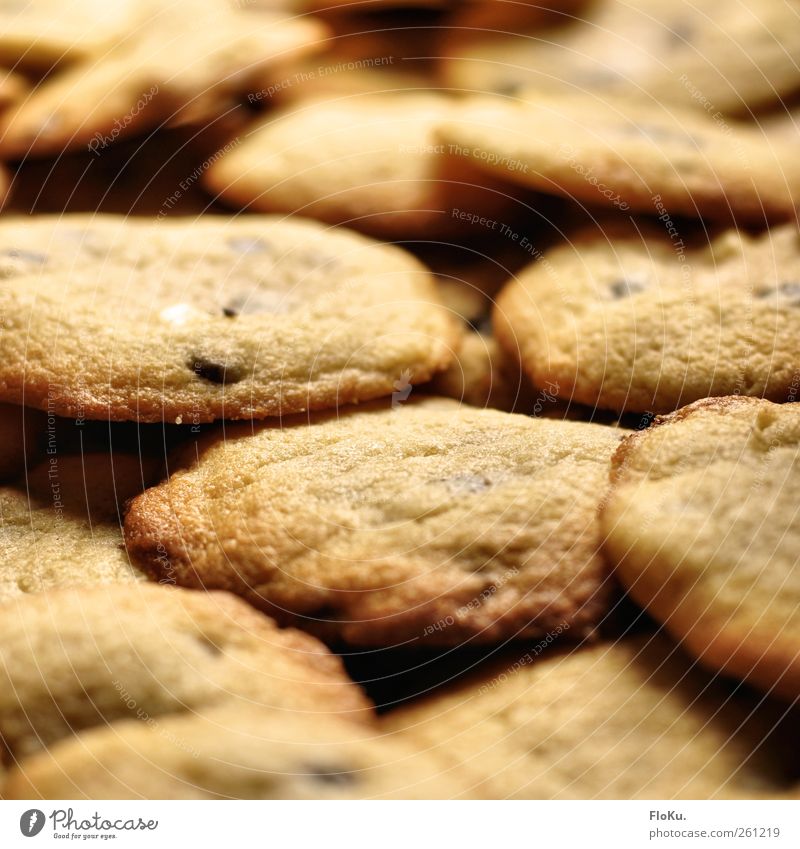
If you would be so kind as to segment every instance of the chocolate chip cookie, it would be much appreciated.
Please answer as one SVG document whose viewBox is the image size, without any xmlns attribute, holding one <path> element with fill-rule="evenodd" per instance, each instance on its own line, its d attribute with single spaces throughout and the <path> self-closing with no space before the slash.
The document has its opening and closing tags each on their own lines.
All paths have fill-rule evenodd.
<svg viewBox="0 0 800 849">
<path fill-rule="evenodd" d="M 800 475 L 800 406 L 747 398 L 722 398 L 701 401 L 656 421 L 652 427 L 623 441 L 614 459 L 614 486 L 603 513 L 606 551 L 631 595 L 705 664 L 754 683 L 768 691 L 795 701 L 800 695 L 800 582 L 796 558 L 800 543 Z M 800 392 L 800 370 L 794 388 Z"/>
<path fill-rule="evenodd" d="M 176 422 L 194 426 L 219 418 L 260 418 L 390 395 L 401 378 L 417 384 L 449 364 L 456 341 L 455 323 L 439 303 L 429 272 L 406 252 L 342 230 L 330 230 L 313 223 L 264 217 L 143 220 L 136 222 L 110 216 L 64 216 L 56 219 L 43 216 L 36 224 L 9 218 L 0 227 L 0 304 L 4 318 L 0 333 L 4 356 L 0 371 L 0 399 L 42 408 L 60 415 L 98 419 Z"/>
<path fill-rule="evenodd" d="M 467 407 L 447 399 L 410 397 L 413 388 L 406 383 L 386 402 L 258 427 L 225 428 L 206 435 L 171 460 L 172 477 L 133 501 L 125 521 L 126 544 L 136 561 L 159 577 L 170 573 L 180 585 L 230 589 L 285 622 L 299 624 L 329 638 L 370 645 L 481 642 L 538 635 L 566 622 L 574 639 L 590 633 L 606 609 L 608 589 L 604 565 L 598 554 L 596 510 L 607 480 L 609 459 L 619 440 L 618 431 L 598 425 L 536 419 Z"/>
<path fill-rule="evenodd" d="M 517 356 L 538 389 L 555 384 L 558 396 L 615 411 L 668 412 L 700 398 L 733 394 L 766 397 L 775 401 L 790 401 L 800 363 L 795 338 L 795 317 L 800 306 L 800 235 L 794 225 L 781 226 L 756 237 L 730 230 L 708 243 L 695 242 L 666 211 L 659 225 L 649 229 L 584 233 L 548 252 L 508 284 L 499 297 L 494 313 L 495 332 L 510 356 Z"/>
</svg>

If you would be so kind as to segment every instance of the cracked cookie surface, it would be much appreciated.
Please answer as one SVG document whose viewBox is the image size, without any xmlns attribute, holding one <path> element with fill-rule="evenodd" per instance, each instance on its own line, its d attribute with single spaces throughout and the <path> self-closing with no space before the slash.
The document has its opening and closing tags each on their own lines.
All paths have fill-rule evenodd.
<svg viewBox="0 0 800 849">
<path fill-rule="evenodd" d="M 637 233 L 586 233 L 544 254 L 544 262 L 533 263 L 504 288 L 494 309 L 494 326 L 501 345 L 520 361 L 536 387 L 557 384 L 559 396 L 593 406 L 636 412 L 668 412 L 703 397 L 739 394 L 766 397 L 775 401 L 789 401 L 800 367 L 794 329 L 800 305 L 800 235 L 794 225 L 784 225 L 756 237 L 730 230 L 705 245 L 694 246 L 676 230 L 676 238 L 655 228 Z"/>
<path fill-rule="evenodd" d="M 281 630 L 269 619 L 230 594 L 197 592 L 146 583 L 50 591 L 0 604 L 0 735 L 9 757 L 16 760 L 84 729 L 124 719 L 158 722 L 167 715 L 190 712 L 224 703 L 267 706 L 283 714 L 295 712 L 312 716 L 334 712 L 349 720 L 365 722 L 371 715 L 370 705 L 357 686 L 348 680 L 339 661 L 312 637 L 294 630 Z"/>
<path fill-rule="evenodd" d="M 230 426 L 205 436 L 171 461 L 171 478 L 133 501 L 125 522 L 126 543 L 136 561 L 161 576 L 167 569 L 180 584 L 231 589 L 282 620 L 355 643 L 385 645 L 405 641 L 453 645 L 468 639 L 481 642 L 546 633 L 552 625 L 568 621 L 576 638 L 589 633 L 605 611 L 607 591 L 604 566 L 597 553 L 596 510 L 607 480 L 609 458 L 619 440 L 619 431 L 598 425 L 537 419 L 462 406 L 453 401 L 434 398 L 411 399 L 398 391 L 392 406 L 386 402 L 255 428 Z"/>
<path fill-rule="evenodd" d="M 0 372 L 0 398 L 39 407 L 61 415 L 115 420 L 205 422 L 220 418 L 262 418 L 389 395 L 402 374 L 415 384 L 450 364 L 457 338 L 455 323 L 440 304 L 429 272 L 406 252 L 343 230 L 332 231 L 314 223 L 265 217 L 131 222 L 111 216 L 65 216 L 32 222 L 8 219 L 0 228 L 0 301 L 5 319 L 0 335 L 5 355 Z"/>
<path fill-rule="evenodd" d="M 631 595 L 704 663 L 792 700 L 800 697 L 800 578 L 796 558 L 800 543 L 800 410 L 795 403 L 781 405 L 750 398 L 722 398 L 701 401 L 656 421 L 652 427 L 623 441 L 614 459 L 614 485 L 603 512 L 605 550 Z"/>
</svg>

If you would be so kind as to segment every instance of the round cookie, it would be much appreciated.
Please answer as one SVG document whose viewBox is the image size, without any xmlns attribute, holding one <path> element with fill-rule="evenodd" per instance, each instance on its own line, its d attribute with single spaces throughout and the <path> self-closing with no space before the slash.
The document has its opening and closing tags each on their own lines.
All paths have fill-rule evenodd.
<svg viewBox="0 0 800 849">
<path fill-rule="evenodd" d="M 168 124 L 209 122 L 229 112 L 238 95 L 260 89 L 273 80 L 281 64 L 304 53 L 320 49 L 328 30 L 312 17 L 287 17 L 220 0 L 169 0 L 152 11 L 123 40 L 97 58 L 91 56 L 44 80 L 18 107 L 4 116 L 0 130 L 0 154 L 7 158 L 46 157 L 68 150 L 88 149 L 99 156 L 110 145 L 123 137 Z"/>
<path fill-rule="evenodd" d="M 793 701 L 800 697 L 800 583 L 796 557 L 800 542 L 800 408 L 794 404 L 779 405 L 751 398 L 722 398 L 701 401 L 657 421 L 652 427 L 625 440 L 614 458 L 613 488 L 603 512 L 605 550 L 631 595 L 706 665 L 741 678 Z M 795 391 L 800 391 L 800 369 L 795 377 Z"/>
<path fill-rule="evenodd" d="M 159 480 L 162 463 L 155 457 L 88 451 L 80 455 L 48 456 L 15 484 L 0 486 L 0 604 L 22 595 L 63 587 L 139 581 L 145 576 L 131 564 L 124 548 L 121 527 L 125 502 Z"/>
<path fill-rule="evenodd" d="M 708 0 L 701 5 L 687 0 L 667 4 L 654 0 L 621 3 L 616 0 L 598 0 L 566 17 L 551 16 L 550 26 L 536 28 L 518 20 L 482 27 L 479 21 L 468 22 L 465 29 L 452 29 L 444 38 L 440 66 L 441 82 L 448 87 L 473 91 L 489 91 L 512 95 L 531 86 L 548 93 L 572 94 L 583 92 L 691 107 L 717 117 L 726 112 L 742 112 L 776 100 L 800 88 L 800 73 L 792 57 L 800 50 L 800 31 L 795 7 L 783 0 L 769 0 L 757 3 L 731 3 L 726 0 Z"/>
<path fill-rule="evenodd" d="M 115 217 L 63 216 L 27 228 L 13 219 L 0 227 L 0 301 L 5 320 L 0 335 L 5 356 L 0 371 L 0 399 L 28 404 L 62 415 L 116 420 L 173 421 L 194 425 L 219 418 L 260 418 L 390 395 L 398 378 L 421 382 L 450 363 L 456 324 L 438 302 L 430 274 L 407 253 L 343 230 L 332 231 L 310 222 L 257 217 L 126 221 Z"/>
<path fill-rule="evenodd" d="M 10 774 L 3 792 L 4 798 L 85 799 L 364 799 L 387 798 L 428 799 L 469 798 L 469 782 L 446 762 L 397 739 L 392 739 L 333 716 L 310 717 L 242 706 L 224 706 L 190 715 L 166 716 L 155 723 L 120 720 L 107 727 L 94 728 L 23 760 Z"/>
<path fill-rule="evenodd" d="M 457 230 L 460 222 L 452 214 L 452 207 L 483 211 L 507 203 L 502 193 L 489 190 L 482 175 L 477 182 L 468 162 L 445 156 L 443 146 L 434 142 L 433 133 L 439 121 L 454 113 L 454 101 L 432 92 L 370 94 L 330 99 L 313 98 L 295 103 L 282 110 L 270 112 L 242 143 L 214 162 L 204 176 L 204 186 L 229 205 L 267 212 L 297 214 L 334 224 L 343 224 L 383 238 L 410 237 Z"/>
<path fill-rule="evenodd" d="M 450 758 L 456 768 L 483 777 L 474 790 L 479 798 L 556 799 L 681 799 L 746 798 L 787 793 L 796 774 L 796 733 L 788 725 L 777 727 L 785 711 L 743 693 L 734 693 L 689 667 L 678 650 L 660 637 L 644 637 L 579 649 L 566 656 L 550 647 L 562 637 L 557 634 L 552 642 L 544 641 L 458 686 L 387 715 L 385 727 L 435 755 Z"/>
<path fill-rule="evenodd" d="M 776 139 L 767 145 L 761 131 L 729 125 L 689 110 L 610 98 L 603 100 L 590 96 L 548 97 L 530 93 L 523 99 L 477 97 L 464 102 L 456 119 L 443 119 L 435 136 L 449 154 L 478 167 L 497 178 L 594 205 L 654 215 L 660 214 L 659 203 L 672 215 L 758 222 L 791 218 L 800 195 L 800 168 L 791 146 Z"/>
<path fill-rule="evenodd" d="M 535 386 L 557 385 L 559 397 L 616 411 L 667 412 L 703 397 L 738 394 L 788 401 L 800 364 L 795 338 L 795 317 L 800 306 L 800 236 L 794 224 L 776 228 L 756 238 L 730 230 L 704 246 L 685 241 L 680 226 L 665 212 L 660 229 L 583 234 L 549 252 L 510 282 L 498 298 L 494 313 L 495 333 L 510 355 L 519 357 Z"/>
<path fill-rule="evenodd" d="M 32 0 L 32 2 L 5 2 L 0 5 L 0 62 L 37 69 L 47 69 L 60 62 L 80 60 L 95 60 L 140 23 L 145 14 L 155 6 L 152 0 L 113 0 Z"/>
<path fill-rule="evenodd" d="M 595 425 L 549 421 L 466 407 L 446 399 L 409 397 L 412 388 L 406 384 L 387 402 L 267 426 L 230 428 L 206 435 L 172 460 L 170 479 L 133 500 L 125 521 L 126 545 L 136 561 L 159 576 L 170 573 L 179 584 L 231 589 L 285 622 L 297 623 L 326 637 L 364 645 L 482 643 L 541 634 L 565 621 L 576 639 L 592 631 L 605 610 L 607 591 L 604 563 L 597 557 L 596 508 L 607 479 L 609 458 L 619 440 L 618 432 Z"/>
<path fill-rule="evenodd" d="M 345 677 L 341 663 L 313 638 L 293 630 L 281 630 L 270 620 L 230 594 L 193 592 L 149 583 L 51 591 L 0 605 L 0 733 L 9 757 L 16 760 L 84 729 L 130 718 L 158 724 L 165 715 L 190 713 L 224 703 L 268 706 L 284 715 L 340 713 L 343 718 L 362 721 L 370 717 L 370 707 L 360 690 Z"/>
</svg>

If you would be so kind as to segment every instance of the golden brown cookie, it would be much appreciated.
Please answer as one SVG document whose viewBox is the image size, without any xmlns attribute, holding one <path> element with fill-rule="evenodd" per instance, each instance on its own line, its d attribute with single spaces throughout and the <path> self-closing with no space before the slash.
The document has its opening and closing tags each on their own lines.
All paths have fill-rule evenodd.
<svg viewBox="0 0 800 849">
<path fill-rule="evenodd" d="M 425 91 L 357 95 L 341 98 L 310 98 L 271 113 L 238 145 L 210 166 L 203 181 L 207 189 L 229 205 L 267 212 L 296 214 L 350 227 L 386 238 L 411 237 L 458 230 L 463 224 L 453 213 L 453 207 L 486 212 L 506 203 L 504 196 L 484 185 L 487 180 L 462 159 L 447 156 L 443 145 L 434 141 L 433 134 L 438 122 L 453 114 L 454 103 L 443 95 Z"/>
<path fill-rule="evenodd" d="M 0 131 L 0 154 L 7 158 L 50 156 L 66 150 L 88 149 L 99 156 L 119 139 L 167 124 L 203 124 L 225 114 L 239 95 L 261 88 L 280 74 L 280 65 L 295 56 L 319 49 L 327 34 L 325 27 L 313 18 L 269 13 L 245 3 L 236 4 L 221 0 L 169 0 L 149 10 L 121 41 L 97 57 L 90 57 L 46 78 L 17 108 L 4 117 Z"/>
<path fill-rule="evenodd" d="M 37 70 L 46 70 L 56 63 L 80 60 L 95 60 L 140 23 L 147 13 L 156 7 L 154 0 L 116 0 L 110 3 L 103 0 L 31 0 L 31 2 L 4 2 L 0 8 L 0 61 Z"/>
<path fill-rule="evenodd" d="M 15 483 L 0 486 L 0 602 L 5 602 L 25 594 L 38 593 L 55 588 L 141 581 L 145 576 L 131 564 L 123 543 L 121 528 L 125 502 L 160 479 L 162 464 L 157 457 L 90 451 L 78 455 L 60 454 L 45 448 L 46 457 Z"/>
<path fill-rule="evenodd" d="M 383 645 L 401 642 L 452 645 L 468 640 L 485 643 L 507 638 L 539 635 L 566 621 L 576 638 L 590 633 L 605 609 L 607 590 L 604 565 L 597 555 L 596 508 L 607 478 L 609 458 L 619 439 L 618 432 L 600 426 L 535 419 L 467 407 L 442 398 L 408 398 L 412 387 L 405 385 L 387 402 L 252 429 L 248 426 L 210 433 L 173 460 L 171 469 L 188 466 L 132 502 L 125 524 L 127 546 L 139 563 L 159 576 L 170 572 L 180 584 L 231 589 L 281 619 L 354 643 Z"/>
<path fill-rule="evenodd" d="M 455 119 L 443 120 L 435 136 L 450 156 L 456 156 L 494 176 L 534 189 L 625 212 L 630 211 L 660 215 L 659 202 L 670 215 L 757 222 L 792 218 L 800 193 L 800 168 L 790 146 L 775 140 L 767 146 L 762 132 L 733 126 L 693 111 L 653 104 L 637 104 L 628 100 L 585 96 L 546 96 L 530 93 L 518 99 L 479 97 L 466 102 Z"/>
<path fill-rule="evenodd" d="M 732 4 L 726 0 L 709 0 L 702 4 L 686 0 L 666 4 L 657 0 L 595 0 L 564 15 L 550 15 L 544 27 L 524 17 L 491 22 L 467 13 L 463 28 L 450 31 L 444 38 L 439 67 L 443 84 L 453 88 L 511 94 L 532 86 L 546 93 L 571 94 L 590 91 L 603 98 L 614 97 L 690 107 L 721 119 L 723 113 L 742 113 L 786 95 L 800 87 L 800 73 L 793 57 L 800 48 L 800 29 L 794 4 L 776 0 Z M 517 4 L 504 4 L 509 11 Z"/>
<path fill-rule="evenodd" d="M 470 681 L 389 715 L 385 727 L 418 746 L 447 758 L 468 773 L 483 776 L 475 791 L 480 798 L 559 799 L 676 799 L 749 798 L 784 793 L 797 770 L 792 755 L 797 743 L 796 731 L 775 728 L 784 711 L 744 693 L 734 693 L 690 668 L 681 652 L 661 637 L 647 637 L 578 649 L 565 657 L 553 647 L 562 637 L 558 633 L 511 659 L 473 677 Z"/>
<path fill-rule="evenodd" d="M 191 425 L 219 418 L 260 418 L 390 395 L 400 377 L 416 384 L 450 363 L 456 324 L 439 303 L 428 271 L 402 250 L 373 242 L 344 230 L 331 231 L 311 222 L 258 217 L 185 219 L 127 220 L 110 216 L 65 216 L 60 218 L 8 219 L 0 227 L 0 303 L 5 320 L 0 332 L 4 355 L 0 371 L 0 399 L 45 408 L 60 415 L 119 420 L 182 422 Z"/>
<path fill-rule="evenodd" d="M 370 717 L 370 707 L 358 688 L 345 677 L 340 662 L 312 637 L 293 630 L 279 630 L 272 621 L 230 594 L 195 592 L 145 583 L 46 592 L 0 605 L 0 732 L 8 757 L 16 760 L 84 729 L 130 718 L 158 725 L 167 715 L 188 714 L 223 703 L 268 706 L 284 715 L 296 713 L 308 716 L 336 713 L 346 719 L 364 721 Z"/>
<path fill-rule="evenodd" d="M 550 251 L 511 281 L 499 296 L 494 313 L 495 333 L 509 355 L 518 357 L 536 387 L 555 386 L 558 397 L 617 411 L 666 412 L 703 397 L 731 394 L 764 396 L 776 401 L 789 401 L 800 365 L 793 327 L 800 303 L 800 235 L 794 225 L 785 225 L 755 237 L 729 230 L 708 244 L 693 242 L 665 209 L 658 224 L 648 229 L 584 233 Z"/>
<path fill-rule="evenodd" d="M 656 422 L 652 427 L 625 440 L 615 456 L 614 485 L 603 514 L 606 551 L 631 595 L 706 665 L 744 679 L 793 701 L 800 696 L 800 576 L 796 567 L 800 537 L 800 406 L 746 398 L 721 398 L 698 402 Z M 800 369 L 795 378 L 795 392 L 800 391 Z"/>
<path fill-rule="evenodd" d="M 304 716 L 239 705 L 225 706 L 190 714 L 178 714 L 143 722 L 120 720 L 107 727 L 92 728 L 23 760 L 10 774 L 4 789 L 4 798 L 87 799 L 364 799 L 387 798 L 428 799 L 469 798 L 469 780 L 445 761 L 409 744 L 333 716 Z"/>
</svg>

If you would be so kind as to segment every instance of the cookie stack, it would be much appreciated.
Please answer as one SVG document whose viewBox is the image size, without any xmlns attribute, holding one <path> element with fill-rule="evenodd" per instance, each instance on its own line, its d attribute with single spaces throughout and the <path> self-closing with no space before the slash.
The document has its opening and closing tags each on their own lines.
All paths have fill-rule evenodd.
<svg viewBox="0 0 800 849">
<path fill-rule="evenodd" d="M 10 69 L 0 90 L 0 147 L 10 189 L 0 226 L 0 789 L 2 798 L 607 799 L 796 797 L 800 634 L 800 357 L 793 320 L 800 304 L 800 172 L 790 130 L 776 118 L 800 87 L 791 51 L 800 47 L 788 3 L 719 4 L 719 24 L 688 3 L 563 3 L 253 2 L 158 0 L 107 5 L 82 1 L 0 12 L 0 58 Z"/>
</svg>

